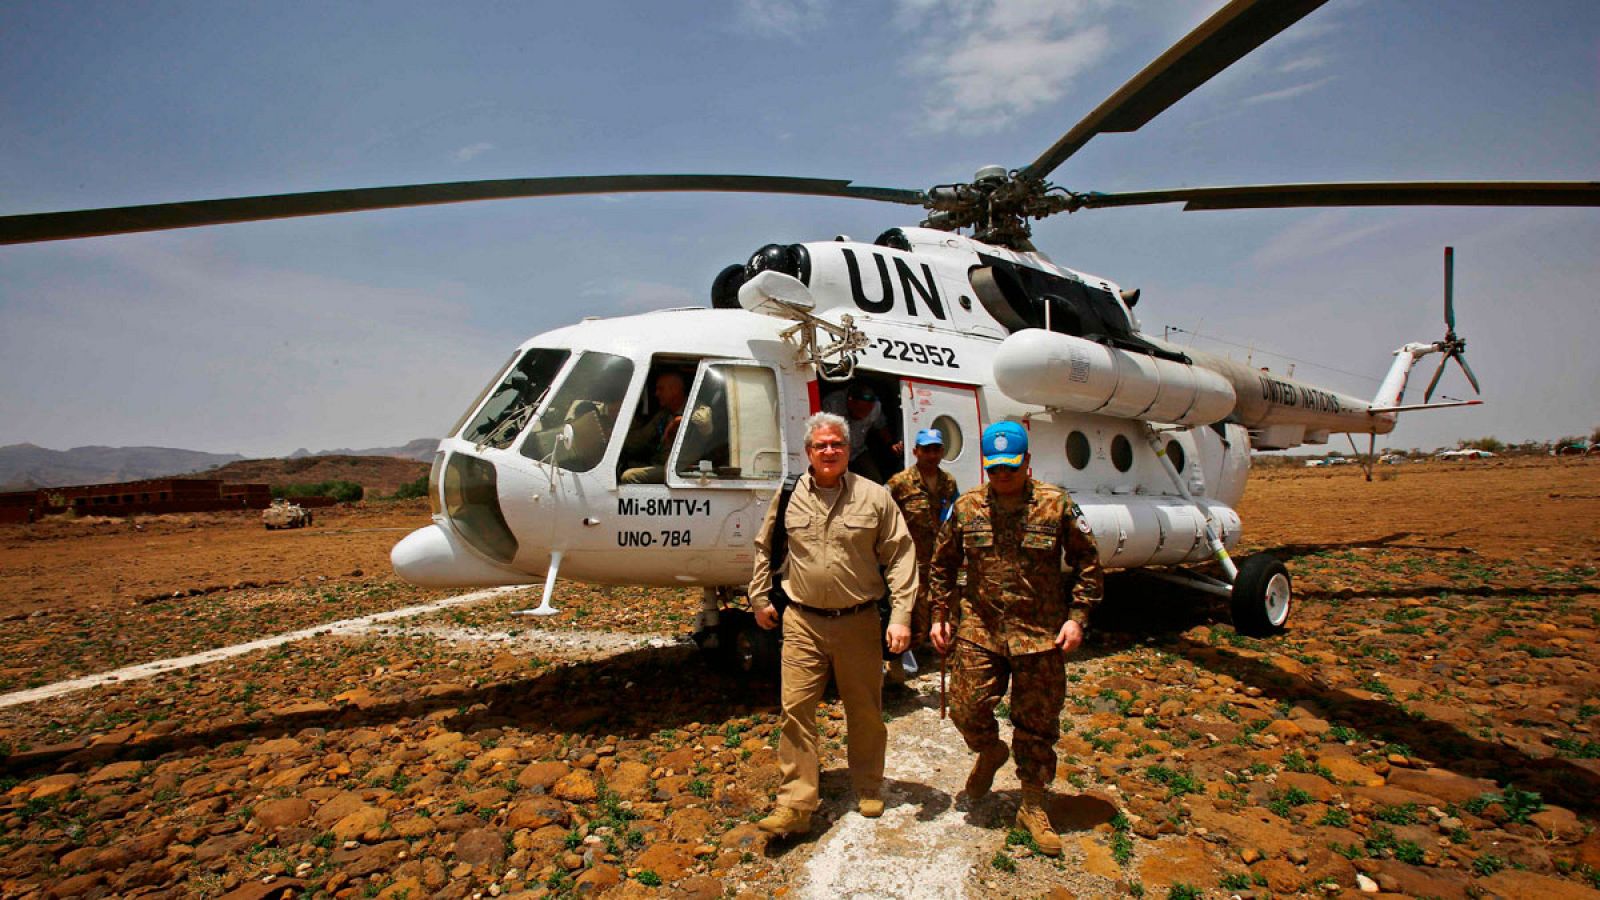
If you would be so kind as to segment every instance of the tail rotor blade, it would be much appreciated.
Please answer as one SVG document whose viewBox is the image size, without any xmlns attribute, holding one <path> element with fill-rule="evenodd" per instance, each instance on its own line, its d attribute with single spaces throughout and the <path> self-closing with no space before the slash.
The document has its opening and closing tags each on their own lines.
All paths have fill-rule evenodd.
<svg viewBox="0 0 1600 900">
<path fill-rule="evenodd" d="M 1449 359 L 1447 354 L 1441 361 L 1432 378 L 1425 392 L 1424 398 L 1424 402 L 1429 402 L 1434 391 L 1442 376 L 1445 366 Z"/>
<path fill-rule="evenodd" d="M 1445 318 L 1448 333 L 1454 333 L 1455 320 L 1453 308 L 1453 247 L 1446 246 L 1444 250 L 1444 290 Z"/>
<path fill-rule="evenodd" d="M 1464 353 L 1460 352 L 1451 354 L 1460 365 L 1464 373 L 1474 389 L 1475 393 L 1481 394 L 1479 381 L 1465 360 Z"/>
</svg>

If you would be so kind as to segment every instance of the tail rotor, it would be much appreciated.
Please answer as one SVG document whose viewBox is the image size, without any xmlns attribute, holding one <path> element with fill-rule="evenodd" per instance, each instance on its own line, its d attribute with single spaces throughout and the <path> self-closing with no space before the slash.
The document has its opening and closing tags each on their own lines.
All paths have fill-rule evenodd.
<svg viewBox="0 0 1600 900">
<path fill-rule="evenodd" d="M 1466 341 L 1456 334 L 1453 301 L 1453 247 L 1446 246 L 1444 253 L 1444 305 L 1446 332 L 1444 339 L 1434 344 L 1433 349 L 1443 355 L 1424 395 L 1424 402 L 1428 402 L 1437 386 L 1448 363 L 1453 359 L 1457 362 L 1476 393 L 1481 393 L 1480 383 L 1465 359 Z"/>
</svg>

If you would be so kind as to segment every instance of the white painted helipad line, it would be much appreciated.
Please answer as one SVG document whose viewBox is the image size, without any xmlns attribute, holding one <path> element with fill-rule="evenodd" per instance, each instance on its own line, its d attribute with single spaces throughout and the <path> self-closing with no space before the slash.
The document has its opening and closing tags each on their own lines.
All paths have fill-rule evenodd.
<svg viewBox="0 0 1600 900">
<path fill-rule="evenodd" d="M 253 641 L 180 657 L 166 659 L 0 695 L 0 709 L 52 698 L 103 685 L 137 680 L 210 663 L 292 642 L 325 635 L 343 635 L 363 633 L 375 623 L 412 617 L 443 609 L 472 603 L 509 593 L 528 590 L 527 585 L 487 589 L 423 604 L 320 625 Z"/>
<path fill-rule="evenodd" d="M 535 652 L 577 653 L 588 657 L 609 656 L 635 649 L 658 649 L 675 646 L 687 646 L 677 636 L 664 633 L 623 633 L 599 630 L 575 630 L 545 631 L 534 629 L 519 631 L 496 631 L 435 625 L 408 624 L 371 629 L 376 635 L 399 637 L 427 637 L 455 644 L 501 644 L 514 651 Z"/>
</svg>

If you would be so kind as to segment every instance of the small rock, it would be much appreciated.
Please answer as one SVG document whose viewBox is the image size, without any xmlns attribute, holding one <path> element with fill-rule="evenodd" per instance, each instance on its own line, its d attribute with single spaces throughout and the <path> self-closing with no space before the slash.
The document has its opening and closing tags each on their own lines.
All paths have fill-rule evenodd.
<svg viewBox="0 0 1600 900">
<path fill-rule="evenodd" d="M 695 861 L 692 851 L 692 845 L 674 842 L 661 842 L 648 847 L 633 860 L 633 865 L 642 869 L 652 870 L 666 882 L 676 881 L 684 876 L 692 867 Z"/>
<path fill-rule="evenodd" d="M 724 894 L 724 888 L 721 880 L 705 875 L 698 875 L 681 880 L 675 887 L 674 896 L 686 900 L 719 900 Z"/>
<path fill-rule="evenodd" d="M 126 780 L 135 777 L 140 774 L 145 764 L 139 761 L 130 760 L 111 764 L 103 767 L 88 779 L 88 784 L 99 784 L 112 781 Z"/>
<path fill-rule="evenodd" d="M 369 831 L 379 828 L 387 819 L 387 812 L 377 806 L 365 805 L 337 821 L 330 829 L 336 838 L 342 841 L 356 840 Z"/>
<path fill-rule="evenodd" d="M 559 780 L 551 789 L 551 794 L 563 800 L 575 803 L 589 803 L 597 799 L 598 791 L 594 778 L 588 771 L 580 769 L 570 772 Z"/>
<path fill-rule="evenodd" d="M 262 828 L 275 829 L 303 821 L 312 814 L 312 806 L 309 801 L 299 797 L 291 797 L 277 800 L 266 801 L 254 807 L 254 819 Z"/>
<path fill-rule="evenodd" d="M 565 805 L 551 797 L 537 797 L 514 805 L 507 814 L 506 827 L 514 831 L 521 829 L 537 829 L 552 824 L 565 824 L 568 820 L 568 815 Z"/>
<path fill-rule="evenodd" d="M 599 864 L 587 870 L 575 880 L 575 889 L 577 894 L 581 896 L 595 896 L 603 893 L 621 882 L 622 876 L 617 868 L 608 864 Z"/>
<path fill-rule="evenodd" d="M 464 863 L 474 866 L 485 865 L 496 865 L 505 858 L 505 841 L 499 831 L 489 828 L 478 828 L 463 833 L 456 841 L 455 856 Z"/>
</svg>

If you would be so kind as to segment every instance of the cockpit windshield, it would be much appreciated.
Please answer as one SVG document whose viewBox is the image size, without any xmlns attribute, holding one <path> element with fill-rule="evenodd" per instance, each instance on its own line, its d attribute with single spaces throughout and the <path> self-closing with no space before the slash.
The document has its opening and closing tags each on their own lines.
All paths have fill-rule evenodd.
<svg viewBox="0 0 1600 900">
<path fill-rule="evenodd" d="M 625 357 L 590 351 L 579 357 L 544 410 L 521 449 L 523 456 L 542 461 L 552 460 L 558 467 L 575 472 L 587 472 L 600 462 L 613 434 L 633 372 L 633 362 Z M 569 425 L 570 437 L 563 437 Z"/>
<path fill-rule="evenodd" d="M 528 423 L 562 366 L 571 354 L 569 350 L 536 348 L 528 351 L 507 373 L 460 436 L 482 447 L 507 448 Z"/>
</svg>

